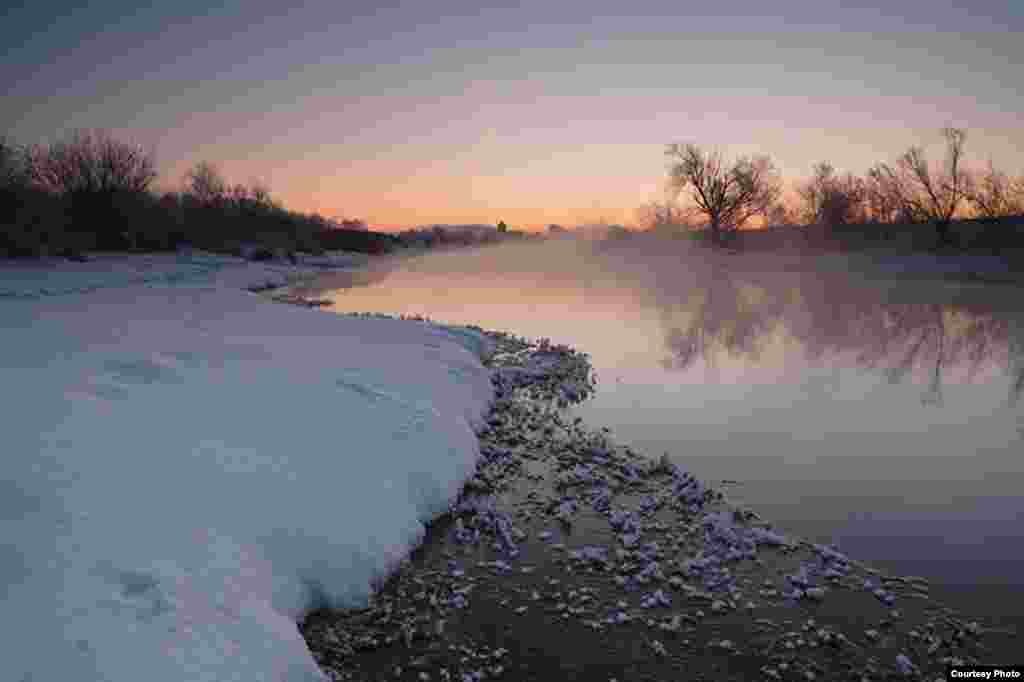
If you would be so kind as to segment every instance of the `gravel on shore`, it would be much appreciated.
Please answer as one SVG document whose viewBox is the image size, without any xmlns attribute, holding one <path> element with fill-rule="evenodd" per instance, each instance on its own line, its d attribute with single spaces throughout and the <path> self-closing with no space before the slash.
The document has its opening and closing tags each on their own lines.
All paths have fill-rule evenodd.
<svg viewBox="0 0 1024 682">
<path fill-rule="evenodd" d="M 1011 663 L 995 659 L 1011 649 L 1011 634 L 988 630 L 981 619 L 963 616 L 931 599 L 926 579 L 885 575 L 831 548 L 789 536 L 679 468 L 666 454 L 658 460 L 615 443 L 607 430 L 592 429 L 564 409 L 592 393 L 595 384 L 587 356 L 545 340 L 532 342 L 503 333 L 486 332 L 498 349 L 486 362 L 493 370 L 496 399 L 480 437 L 481 456 L 476 471 L 449 512 L 430 523 L 424 543 L 376 588 L 368 608 L 353 610 L 319 609 L 299 625 L 320 667 L 334 680 L 619 680 L 944 680 L 946 665 Z"/>
</svg>

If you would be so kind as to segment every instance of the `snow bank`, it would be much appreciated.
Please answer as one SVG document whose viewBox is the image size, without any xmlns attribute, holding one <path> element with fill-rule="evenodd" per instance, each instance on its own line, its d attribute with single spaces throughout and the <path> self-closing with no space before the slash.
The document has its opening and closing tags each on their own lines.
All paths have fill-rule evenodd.
<svg viewBox="0 0 1024 682">
<path fill-rule="evenodd" d="M 167 253 L 126 256 L 118 254 L 94 254 L 85 263 L 56 258 L 37 260 L 0 260 L 0 298 L 33 298 L 74 293 L 85 293 L 101 289 L 131 285 L 162 286 L 170 284 L 178 286 L 248 286 L 281 285 L 293 278 L 315 271 L 281 265 L 251 263 L 239 258 L 201 252 L 183 251 L 175 254 Z"/>
<path fill-rule="evenodd" d="M 0 260 L 0 298 L 36 298 L 41 296 L 88 292 L 104 288 L 132 285 L 222 286 L 245 288 L 282 286 L 296 279 L 317 274 L 327 268 L 334 269 L 356 267 L 367 263 L 367 257 L 363 254 L 340 251 L 326 253 L 320 256 L 297 254 L 296 265 L 283 261 L 251 262 L 241 258 L 190 250 L 182 250 L 177 253 L 163 253 L 126 256 L 121 254 L 92 254 L 87 262 L 75 262 L 60 258 L 36 260 Z"/>
<path fill-rule="evenodd" d="M 473 469 L 478 453 L 475 431 L 492 396 L 490 377 L 477 356 L 488 347 L 477 334 L 412 321 L 345 317 L 272 303 L 239 288 L 281 272 L 231 259 L 165 256 L 147 261 L 111 258 L 85 263 L 0 269 L 0 323 L 4 453 L 0 463 L 0 629 L 5 633 L 0 678 L 13 680 L 212 681 L 323 680 L 297 629 L 296 620 L 317 604 L 356 605 L 367 600 L 371 584 L 423 537 L 423 522 L 445 510 Z"/>
</svg>

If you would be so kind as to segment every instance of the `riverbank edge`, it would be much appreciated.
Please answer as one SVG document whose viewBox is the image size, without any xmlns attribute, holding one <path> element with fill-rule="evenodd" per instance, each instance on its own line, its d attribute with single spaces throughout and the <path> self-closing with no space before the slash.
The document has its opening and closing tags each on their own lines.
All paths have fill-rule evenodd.
<svg viewBox="0 0 1024 682">
<path fill-rule="evenodd" d="M 516 661 L 507 649 L 465 643 L 451 637 L 458 629 L 449 625 L 445 639 L 446 623 L 459 620 L 459 597 L 470 590 L 451 581 L 436 587 L 425 604 L 413 605 L 410 612 L 419 614 L 401 624 L 391 619 L 403 597 L 414 598 L 403 586 L 436 583 L 440 576 L 456 579 L 467 575 L 463 568 L 444 570 L 439 563 L 451 565 L 455 555 L 450 533 L 472 509 L 464 506 L 482 490 L 508 489 L 512 479 L 501 480 L 507 472 L 482 456 L 475 475 L 468 480 L 449 511 L 429 522 L 424 543 L 403 560 L 396 571 L 378 584 L 368 608 L 352 610 L 324 609 L 310 614 L 300 626 L 314 656 L 331 679 L 455 679 L 465 682 L 501 677 L 505 670 L 520 667 L 519 679 L 533 679 L 528 672 L 532 665 L 536 673 L 565 675 L 564 669 L 552 670 L 550 665 L 536 666 L 531 656 Z M 762 625 L 750 628 L 749 642 L 739 645 L 732 639 L 718 638 L 696 643 L 696 649 L 738 657 L 747 663 L 736 669 L 740 679 L 748 679 L 752 673 L 765 679 L 885 679 L 892 677 L 934 680 L 947 663 L 980 662 L 982 629 L 977 622 L 958 617 L 951 610 L 932 604 L 932 609 L 912 608 L 918 617 L 912 618 L 892 606 L 898 594 L 927 603 L 927 582 L 922 579 L 887 576 L 821 546 L 794 539 L 782 545 L 792 558 L 800 551 L 806 556 L 839 556 L 846 568 L 856 567 L 858 575 L 842 587 L 864 593 L 870 603 L 883 606 L 874 619 L 878 627 L 861 629 L 855 639 L 822 622 L 823 628 L 810 616 L 801 625 L 785 632 L 787 621 L 772 634 L 771 645 L 784 653 L 764 650 L 756 663 L 742 657 L 747 644 L 763 643 L 770 619 L 756 619 L 754 609 L 747 609 L 745 621 Z M 632 641 L 647 654 L 650 662 L 663 673 L 675 676 L 684 670 L 691 679 L 721 679 L 730 666 L 719 661 L 720 655 L 691 657 L 684 662 L 671 655 L 661 641 L 638 631 L 619 631 L 617 638 Z M 508 393 L 533 392 L 535 400 L 538 384 L 546 388 L 546 400 L 554 397 L 560 383 L 554 370 L 527 375 L 521 385 L 503 389 L 496 384 L 497 397 L 487 418 L 490 427 L 509 418 Z M 820 650 L 848 645 L 850 651 L 867 651 L 863 645 L 875 645 L 880 656 L 889 653 L 888 662 L 877 656 L 863 656 L 858 664 L 847 661 L 841 673 L 813 660 L 797 661 L 795 656 L 786 654 L 804 646 Z M 819 587 L 787 580 L 789 594 L 766 587 L 759 592 L 760 598 L 789 598 L 799 606 L 818 606 L 828 591 L 839 587 L 835 581 Z M 502 549 L 501 527 L 523 539 L 529 535 L 510 523 L 501 523 L 515 512 L 514 505 L 503 508 L 489 510 L 492 521 L 474 529 L 496 537 L 494 548 Z M 479 330 L 497 341 L 498 351 L 484 362 L 494 370 L 494 358 L 503 356 L 502 343 L 511 339 L 520 351 L 550 353 L 550 346 L 533 346 L 509 334 Z M 696 591 L 698 603 L 714 613 L 737 614 L 742 610 L 733 599 L 715 599 L 712 593 Z M 643 622 L 650 630 L 653 626 L 669 633 L 694 630 L 704 611 L 697 608 L 693 628 L 678 619 Z M 447 663 L 425 661 L 421 648 L 435 648 L 438 641 L 449 641 Z M 509 562 L 501 560 L 477 562 L 477 568 L 499 580 Z M 760 575 L 769 575 L 766 566 L 784 571 L 794 569 L 793 560 L 781 561 L 776 557 L 767 563 L 757 558 Z M 747 521 L 760 518 L 753 512 L 729 506 L 723 494 L 708 490 L 734 515 Z M 381 651 L 403 644 L 407 666 L 395 662 L 395 656 L 380 656 Z M 558 351 L 577 361 L 582 358 L 589 374 L 590 367 L 584 355 L 560 346 Z M 587 649 L 573 646 L 571 637 L 564 642 L 568 650 L 577 649 L 576 658 L 586 660 Z M 581 672 L 582 676 L 570 674 L 567 679 L 615 679 Z M 640 464 L 646 458 L 625 448 L 625 458 Z M 373 631 L 381 636 L 366 635 L 367 624 L 375 621 L 381 626 Z M 509 609 L 505 616 L 513 620 L 524 606 Z M 655 584 L 686 586 L 685 582 L 656 580 Z M 281 302 L 303 305 L 302 301 L 277 298 Z M 635 667 L 636 659 L 622 663 L 625 668 Z M 592 619 L 590 627 L 601 629 L 600 621 Z M 559 602 L 564 615 L 573 608 Z M 469 589 L 490 583 L 479 579 Z M 481 447 L 484 452 L 488 446 L 481 432 Z M 620 610 L 628 624 L 634 618 Z M 625 671 L 626 679 L 642 679 Z M 569 590 L 586 595 L 586 586 L 578 585 L 583 591 Z M 777 579 L 780 570 L 772 570 L 772 577 Z M 415 593 L 422 596 L 427 591 L 419 588 Z M 507 607 L 508 598 L 497 603 Z M 634 557 L 626 550 L 625 560 Z M 458 666 L 455 659 L 470 665 Z M 657 467 L 647 469 L 653 476 Z M 546 577 L 557 584 L 560 579 Z"/>
</svg>

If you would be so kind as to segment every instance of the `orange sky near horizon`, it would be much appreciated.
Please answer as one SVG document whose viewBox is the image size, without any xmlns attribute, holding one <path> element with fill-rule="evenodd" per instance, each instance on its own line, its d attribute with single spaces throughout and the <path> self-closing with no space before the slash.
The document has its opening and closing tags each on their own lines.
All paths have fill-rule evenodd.
<svg viewBox="0 0 1024 682">
<path fill-rule="evenodd" d="M 940 128 L 949 124 L 968 129 L 967 160 L 977 168 L 990 161 L 1011 174 L 1024 174 L 1024 89 L 1019 85 L 1024 7 L 998 0 L 907 0 L 901 4 L 871 0 L 852 8 L 836 0 L 777 0 L 769 9 L 755 0 L 737 0 L 728 7 L 691 8 L 674 0 L 638 0 L 627 7 L 614 0 L 523 1 L 515 7 L 444 0 L 433 3 L 310 0 L 288 8 L 268 0 L 142 4 L 116 0 L 89 8 L 59 1 L 14 7 L 0 26 L 0 40 L 11 48 L 0 65 L 0 133 L 20 143 L 50 142 L 77 128 L 103 128 L 155 150 L 162 189 L 177 189 L 186 170 L 199 161 L 215 162 L 231 184 L 261 181 L 290 209 L 365 220 L 374 228 L 395 229 L 441 223 L 507 223 L 518 230 L 601 221 L 631 225 L 641 204 L 664 197 L 666 144 L 690 141 L 728 155 L 769 154 L 790 188 L 822 160 L 859 175 L 879 161 L 892 161 L 911 145 L 924 145 L 934 160 L 941 156 Z"/>
<path fill-rule="evenodd" d="M 209 158 L 221 158 L 217 165 L 232 182 L 262 181 L 270 185 L 273 195 L 290 208 L 332 217 L 362 218 L 374 229 L 393 231 L 431 224 L 495 224 L 501 219 L 515 229 L 542 230 L 552 223 L 567 227 L 598 222 L 633 226 L 639 222 L 638 210 L 646 203 L 665 198 L 667 177 L 663 143 L 611 144 L 599 150 L 553 149 L 546 155 L 538 149 L 536 161 L 527 160 L 502 173 L 474 172 L 473 163 L 459 158 L 425 162 L 404 172 L 389 171 L 383 160 L 362 160 L 340 167 L 330 158 L 308 158 L 298 161 L 263 162 L 232 159 L 230 150 L 206 149 Z M 890 162 L 912 144 L 923 146 L 933 160 L 940 161 L 943 152 L 938 129 L 881 129 L 862 133 L 867 138 L 856 155 L 862 157 L 861 164 L 850 167 L 832 161 L 841 170 L 862 174 L 876 161 Z M 1024 133 L 1002 126 L 984 130 L 968 129 L 968 163 L 979 170 L 991 159 L 1004 159 L 1001 169 L 1024 176 Z M 724 148 L 728 155 L 769 153 L 782 171 L 785 203 L 794 208 L 798 202 L 795 189 L 810 173 L 784 160 L 796 157 L 823 160 L 839 157 L 822 152 L 828 140 L 822 131 L 810 131 L 805 142 L 784 145 L 785 154 L 773 154 L 752 145 L 706 145 L 706 149 Z M 191 164 L 182 162 L 162 174 L 162 184 L 169 189 L 180 186 L 168 178 L 180 178 Z M 838 149 L 851 146 L 850 135 L 831 146 Z M 636 169 L 634 174 L 614 173 L 616 165 Z M 493 163 L 485 156 L 474 165 L 489 166 Z M 899 151 L 871 154 L 882 147 Z M 1020 159 L 1016 167 L 1006 160 Z M 679 196 L 685 201 L 688 191 Z"/>
<path fill-rule="evenodd" d="M 540 230 L 552 223 L 569 226 L 602 221 L 630 225 L 638 223 L 638 210 L 644 203 L 665 198 L 667 167 L 662 139 L 684 141 L 667 113 L 645 126 L 642 117 L 587 122 L 586 131 L 567 131 L 562 137 L 580 136 L 574 141 L 562 141 L 553 121 L 545 131 L 522 126 L 523 143 L 509 143 L 489 128 L 477 137 L 470 129 L 451 147 L 419 146 L 404 151 L 361 149 L 359 143 L 321 146 L 292 160 L 280 145 L 270 153 L 245 151 L 241 156 L 235 146 L 214 143 L 163 172 L 164 178 L 180 178 L 195 158 L 213 158 L 231 182 L 258 180 L 268 183 L 274 195 L 291 208 L 336 217 L 363 218 L 375 229 L 394 230 L 429 224 L 507 223 L 517 229 Z M 922 145 L 932 160 L 940 162 L 943 152 L 940 129 L 945 119 L 932 113 L 932 126 L 907 126 L 896 120 L 880 120 L 874 125 L 837 130 L 810 127 L 807 117 L 837 118 L 847 103 L 776 102 L 764 99 L 759 111 L 771 113 L 771 121 L 739 120 L 736 115 L 694 126 L 701 135 L 689 138 L 708 149 L 721 149 L 727 156 L 769 154 L 781 172 L 788 204 L 796 205 L 795 186 L 806 178 L 815 162 L 829 160 L 841 171 L 862 174 L 877 161 L 891 162 L 911 145 Z M 974 103 L 949 97 L 941 109 L 960 112 L 954 123 L 977 122 L 986 127 L 968 127 L 967 160 L 971 167 L 981 169 L 989 160 L 1012 174 L 1024 174 L 1024 131 L 1009 113 L 993 112 L 971 115 Z M 586 138 L 599 135 L 602 130 L 648 131 L 638 139 L 588 144 Z M 548 110 L 542 101 L 516 108 L 521 122 L 529 111 Z M 926 108 L 929 103 L 894 100 L 892 109 Z M 585 103 L 562 101 L 556 109 L 581 108 Z M 788 118 L 795 124 L 792 129 L 772 122 Z M 714 144 L 717 139 L 739 139 L 735 144 Z"/>
</svg>

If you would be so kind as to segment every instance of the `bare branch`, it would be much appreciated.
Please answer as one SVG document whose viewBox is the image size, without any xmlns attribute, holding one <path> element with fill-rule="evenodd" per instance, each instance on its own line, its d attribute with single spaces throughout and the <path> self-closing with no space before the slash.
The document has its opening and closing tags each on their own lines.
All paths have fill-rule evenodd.
<svg viewBox="0 0 1024 682">
<path fill-rule="evenodd" d="M 990 160 L 986 170 L 978 174 L 969 185 L 967 198 L 973 206 L 979 216 L 987 218 L 994 218 L 1024 214 L 1024 177 L 1014 181 L 1006 173 L 996 170 Z"/>
<path fill-rule="evenodd" d="M 213 163 L 202 161 L 193 166 L 184 176 L 185 191 L 203 204 L 214 204 L 223 201 L 227 196 L 229 187 L 218 169 Z"/>
<path fill-rule="evenodd" d="M 29 149 L 27 163 L 29 176 L 36 185 L 47 191 L 61 195 L 106 194 L 117 192 L 137 193 L 146 191 L 156 177 L 155 165 L 152 156 L 140 147 L 118 141 L 105 131 L 76 131 L 69 139 L 46 146 L 35 146 Z"/>
<path fill-rule="evenodd" d="M 777 170 L 768 156 L 742 157 L 728 164 L 719 152 L 706 153 L 694 144 L 681 145 L 673 144 L 668 146 L 666 154 L 671 160 L 669 171 L 670 183 L 677 195 L 689 186 L 691 190 L 690 197 L 697 209 L 707 217 L 713 233 L 717 239 L 722 229 L 739 229 L 754 215 L 766 213 L 782 192 Z"/>
<path fill-rule="evenodd" d="M 812 178 L 797 190 L 803 202 L 803 217 L 806 222 L 827 225 L 840 225 L 864 221 L 868 200 L 868 182 L 849 173 L 842 177 L 837 176 L 833 166 L 827 162 L 821 162 L 815 166 Z"/>
<path fill-rule="evenodd" d="M 947 236 L 948 226 L 968 192 L 970 180 L 962 167 L 963 151 L 966 138 L 966 130 L 948 127 L 942 131 L 946 144 L 946 157 L 942 169 L 933 168 L 928 162 L 923 150 L 919 147 L 912 147 L 898 160 L 896 171 L 902 202 L 915 216 L 935 222 L 938 231 L 943 239 Z"/>
</svg>

